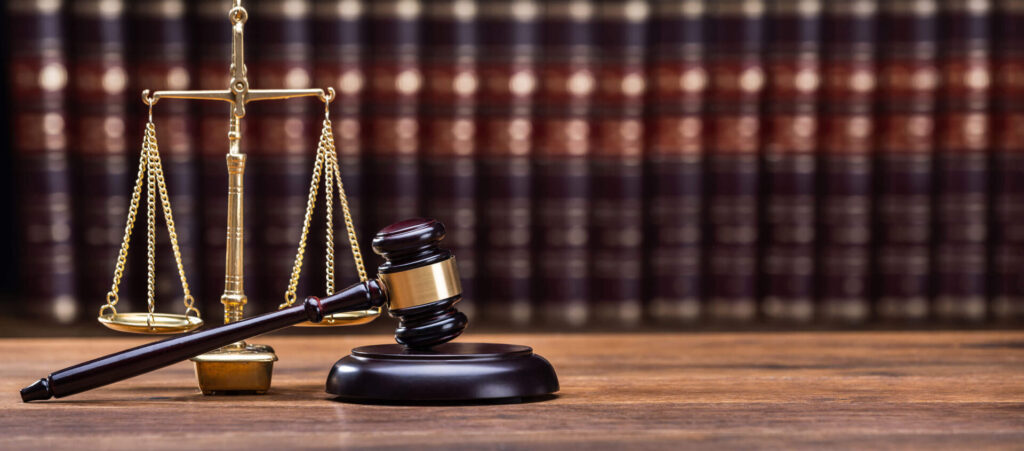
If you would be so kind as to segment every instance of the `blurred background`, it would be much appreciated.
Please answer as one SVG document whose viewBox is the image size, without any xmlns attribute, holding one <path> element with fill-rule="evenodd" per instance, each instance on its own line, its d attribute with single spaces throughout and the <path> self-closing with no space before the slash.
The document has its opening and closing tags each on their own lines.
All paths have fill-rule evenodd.
<svg viewBox="0 0 1024 451">
<path fill-rule="evenodd" d="M 253 88 L 335 87 L 339 94 L 329 110 L 343 179 L 371 274 L 379 262 L 368 246 L 376 229 L 401 219 L 422 215 L 444 221 L 462 273 L 466 310 L 476 330 L 639 330 L 1020 327 L 1024 313 L 1024 0 L 251 0 L 246 28 L 246 61 Z M 227 89 L 230 52 L 229 0 L 8 0 L 3 9 L 0 180 L 0 256 L 0 335 L 107 334 L 94 320 L 110 285 L 124 230 L 147 113 L 138 95 L 142 89 Z M 247 314 L 271 311 L 283 301 L 299 240 L 323 113 L 315 98 L 250 104 L 244 123 Z M 218 102 L 164 100 L 153 111 L 186 273 L 205 319 L 219 325 L 224 274 L 228 107 Z M 140 210 L 120 292 L 119 311 L 146 309 L 145 213 Z M 181 289 L 163 218 L 157 218 L 157 311 L 182 313 Z M 325 217 L 321 188 L 298 295 L 325 295 Z M 339 287 L 357 280 L 338 207 L 334 221 Z"/>
</svg>

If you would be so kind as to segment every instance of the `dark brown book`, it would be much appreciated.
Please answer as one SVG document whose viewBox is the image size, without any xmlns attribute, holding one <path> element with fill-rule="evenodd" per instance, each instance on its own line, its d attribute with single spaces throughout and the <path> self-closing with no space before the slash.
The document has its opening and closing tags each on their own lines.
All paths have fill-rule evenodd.
<svg viewBox="0 0 1024 451">
<path fill-rule="evenodd" d="M 595 319 L 600 323 L 628 327 L 638 326 L 643 318 L 643 214 L 644 210 L 643 193 L 644 105 L 646 85 L 645 57 L 650 6 L 646 0 L 605 0 L 596 2 L 595 47 L 600 49 L 595 58 L 596 87 L 592 109 L 593 145 L 590 161 L 592 202 L 590 212 L 591 253 L 590 266 Z"/>
<path fill-rule="evenodd" d="M 936 135 L 935 213 L 936 229 L 933 272 L 935 317 L 942 320 L 981 321 L 987 317 L 988 274 L 987 263 L 989 216 L 988 210 L 990 147 L 989 103 L 991 40 L 991 3 L 985 0 L 945 0 L 940 5 L 940 50 L 937 64 L 942 82 L 937 108 Z"/>
<path fill-rule="evenodd" d="M 482 303 L 482 314 L 489 322 L 527 326 L 535 315 L 532 307 L 531 284 L 533 271 L 532 260 L 532 185 L 533 176 L 531 164 L 533 129 L 532 115 L 538 80 L 537 67 L 540 5 L 534 0 L 485 1 L 479 5 L 480 49 L 478 59 L 480 90 L 478 102 L 477 131 L 479 157 L 480 221 L 480 286 L 486 288 L 477 291 Z"/>
<path fill-rule="evenodd" d="M 778 0 L 768 4 L 765 60 L 767 80 L 763 113 L 765 117 L 763 155 L 765 194 L 762 228 L 764 236 L 762 263 L 762 313 L 766 319 L 774 321 L 807 322 L 813 319 L 815 294 L 816 184 L 818 149 L 818 99 L 821 76 L 821 24 L 823 3 L 819 1 L 797 0 Z"/>
<path fill-rule="evenodd" d="M 937 2 L 932 0 L 895 0 L 880 2 L 881 12 L 880 35 L 879 84 L 876 124 L 878 128 L 876 146 L 879 152 L 877 163 L 876 230 L 878 234 L 875 265 L 878 281 L 877 313 L 882 319 L 902 321 L 927 319 L 929 313 L 932 257 L 931 253 L 933 217 L 932 209 L 935 118 L 935 111 L 940 75 L 937 65 Z"/>
<path fill-rule="evenodd" d="M 227 134 L 230 118 L 230 109 L 220 102 L 198 101 L 190 108 L 196 114 L 200 180 L 199 184 L 201 215 L 200 235 L 202 267 L 200 296 L 197 300 L 208 321 L 219 324 L 223 307 L 220 300 L 225 288 L 226 236 L 228 195 L 227 190 L 228 183 L 226 157 L 228 150 Z M 228 0 L 192 0 L 194 47 L 194 67 L 198 75 L 193 85 L 195 89 L 214 90 L 225 90 L 230 82 L 231 36 L 230 23 L 225 11 L 230 10 L 232 2 Z M 253 257 L 251 246 L 253 235 L 251 231 L 245 235 L 246 247 L 244 253 L 246 273 L 251 273 Z M 242 152 L 249 153 L 253 147 L 253 136 L 249 131 L 252 127 L 243 121 Z M 246 196 L 245 221 L 247 231 L 251 230 L 252 206 L 253 195 Z M 246 187 L 251 185 L 254 179 L 248 172 L 245 178 Z"/>
<path fill-rule="evenodd" d="M 129 3 L 130 56 L 128 69 L 131 76 L 130 94 L 139 93 L 143 90 L 189 90 L 195 74 L 189 56 L 191 42 L 187 18 L 187 3 L 183 0 L 143 0 Z M 190 101 L 167 101 L 154 108 L 153 115 L 165 178 L 173 211 L 178 244 L 185 272 L 192 293 L 201 293 L 199 260 L 200 244 L 199 240 L 200 218 L 198 183 L 198 156 L 194 139 L 194 123 Z M 163 213 L 159 212 L 156 259 L 156 297 L 161 303 L 162 311 L 184 312 L 181 284 L 168 233 L 163 227 Z M 138 150 L 149 109 L 134 97 L 128 94 L 129 109 L 129 152 Z"/>
<path fill-rule="evenodd" d="M 593 32 L 595 9 L 593 2 L 581 0 L 560 0 L 543 3 L 541 18 L 541 40 L 543 48 L 539 69 L 539 87 L 535 112 L 534 204 L 534 287 L 541 314 L 546 322 L 577 327 L 586 326 L 591 316 L 589 268 L 590 260 L 589 212 L 591 205 L 589 158 L 592 151 L 592 134 L 589 116 L 596 87 L 594 60 L 596 51 Z"/>
<path fill-rule="evenodd" d="M 993 49 L 992 124 L 993 128 L 992 163 L 993 196 L 992 201 L 992 259 L 991 316 L 1002 323 L 1024 320 L 1024 99 L 1024 79 L 1020 76 L 1024 70 L 1024 0 L 996 0 L 994 4 L 992 45 Z"/>
<path fill-rule="evenodd" d="M 253 183 L 247 187 L 256 207 L 248 231 L 252 235 L 255 266 L 250 290 L 248 311 L 256 314 L 276 310 L 285 300 L 296 253 L 301 237 L 315 155 L 323 114 L 322 105 L 314 104 L 315 100 L 306 98 L 264 102 L 249 105 L 246 119 L 250 127 L 249 160 L 248 165 Z M 250 3 L 251 19 L 246 25 L 251 36 L 249 81 L 255 88 L 278 89 L 304 89 L 312 87 L 313 63 L 312 4 L 306 0 L 259 0 Z M 309 283 L 323 266 L 315 263 L 307 256 L 297 293 L 324 293 L 322 288 Z M 307 250 L 314 251 L 323 247 L 324 221 L 311 224 L 307 242 Z"/>
<path fill-rule="evenodd" d="M 766 80 L 762 57 L 765 15 L 765 1 L 723 0 L 709 3 L 710 24 L 709 53 L 711 89 L 708 104 L 709 135 L 707 237 L 707 261 L 708 314 L 715 320 L 741 322 L 754 320 L 757 314 L 759 230 L 758 226 L 760 177 L 759 158 L 761 125 L 760 104 Z"/>
<path fill-rule="evenodd" d="M 668 323 L 697 320 L 702 312 L 702 248 L 703 234 L 705 138 L 704 106 L 710 81 L 706 62 L 707 6 L 704 0 L 673 1 L 660 0 L 651 2 L 649 41 L 645 163 L 646 179 L 647 266 L 649 291 L 648 315 L 653 321 Z"/>
<path fill-rule="evenodd" d="M 76 245 L 78 292 L 83 306 L 102 305 L 111 286 L 111 279 L 121 244 L 129 208 L 132 181 L 137 170 L 136 157 L 140 147 L 137 142 L 128 143 L 138 133 L 129 130 L 136 122 L 130 121 L 127 111 L 129 77 L 127 65 L 126 4 L 120 1 L 83 0 L 70 2 L 71 94 L 71 149 L 75 181 L 73 200 L 76 223 Z M 139 275 L 145 274 L 145 244 L 144 226 L 136 229 L 136 252 L 129 253 L 128 268 L 121 285 L 118 309 L 128 311 L 146 307 L 144 283 L 137 283 Z M 145 224 L 145 208 L 141 208 L 136 222 Z"/>
<path fill-rule="evenodd" d="M 472 319 L 476 310 L 476 283 L 478 271 L 476 254 L 478 218 L 477 205 L 477 189 L 476 102 L 479 84 L 477 65 L 478 47 L 478 3 L 472 0 L 426 0 L 424 6 L 422 37 L 421 67 L 425 81 L 421 94 L 420 121 L 422 132 L 421 168 L 423 177 L 421 196 L 424 215 L 447 224 L 447 243 L 458 258 L 463 294 L 458 308 Z"/>
<path fill-rule="evenodd" d="M 419 160 L 421 129 L 419 122 L 419 98 L 424 81 L 420 65 L 421 22 L 423 6 L 419 0 L 380 0 L 367 3 L 367 46 L 366 71 L 367 75 L 366 108 L 364 119 L 368 147 L 367 166 L 367 197 L 373 205 L 364 222 L 368 234 L 372 234 L 381 228 L 396 221 L 417 216 L 421 213 L 420 203 L 421 175 Z M 374 267 L 381 259 L 370 256 L 370 266 Z"/>
<path fill-rule="evenodd" d="M 878 0 L 856 0 L 847 2 L 825 2 L 823 19 L 822 82 L 819 104 L 819 170 L 820 174 L 818 212 L 818 316 L 822 321 L 854 323 L 866 321 L 871 313 L 871 261 L 873 174 L 874 105 L 877 82 L 875 55 L 880 44 L 877 39 Z"/>
<path fill-rule="evenodd" d="M 19 303 L 16 310 L 38 319 L 68 323 L 92 312 L 92 305 L 100 306 L 103 300 L 99 298 L 85 305 L 79 304 L 75 278 L 76 254 L 73 239 L 71 167 L 69 160 L 69 117 L 67 109 L 69 73 L 65 51 L 66 39 L 61 19 L 66 7 L 64 2 L 40 2 L 29 0 L 11 0 L 5 6 L 7 18 L 4 33 L 10 41 L 8 66 L 10 85 L 10 127 L 13 134 L 13 162 L 16 167 L 17 215 L 19 250 Z"/>
</svg>

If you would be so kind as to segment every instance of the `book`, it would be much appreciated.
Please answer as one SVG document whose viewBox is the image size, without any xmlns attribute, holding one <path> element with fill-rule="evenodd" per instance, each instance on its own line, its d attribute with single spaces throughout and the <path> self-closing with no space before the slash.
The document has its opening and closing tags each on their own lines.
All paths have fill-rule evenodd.
<svg viewBox="0 0 1024 451">
<path fill-rule="evenodd" d="M 591 113 L 593 140 L 590 162 L 591 203 L 590 216 L 591 254 L 590 267 L 595 319 L 601 323 L 629 327 L 636 327 L 643 318 L 643 213 L 644 209 L 643 194 L 644 104 L 646 85 L 646 69 L 645 62 L 650 6 L 646 0 L 606 1 L 596 2 L 595 45 L 599 50 L 594 61 L 596 85 Z"/>
<path fill-rule="evenodd" d="M 478 291 L 482 306 L 482 316 L 491 323 L 527 326 L 535 316 L 532 301 L 532 211 L 535 204 L 532 195 L 533 114 L 535 93 L 538 87 L 539 22 L 540 4 L 534 0 L 483 1 L 479 6 L 479 28 L 487 31 L 479 34 L 478 70 L 480 81 L 477 116 L 480 205 L 479 215 L 480 225 L 479 287 L 487 287 Z"/>
<path fill-rule="evenodd" d="M 7 17 L 5 31 L 10 41 L 19 44 L 9 46 L 8 66 L 10 86 L 9 120 L 13 134 L 13 161 L 16 167 L 17 209 L 20 301 L 16 310 L 33 318 L 67 324 L 83 315 L 76 287 L 76 251 L 73 240 L 72 194 L 76 191 L 71 184 L 69 139 L 70 129 L 68 109 L 69 87 L 69 64 L 65 51 L 67 36 L 61 22 L 68 5 L 63 2 L 39 2 L 28 0 L 11 0 L 4 7 Z"/>
<path fill-rule="evenodd" d="M 285 301 L 297 248 L 301 239 L 316 148 L 321 129 L 322 107 L 312 99 L 307 98 L 253 103 L 246 108 L 251 133 L 249 167 L 251 171 L 249 190 L 258 203 L 249 232 L 253 233 L 255 266 L 247 311 L 256 314 L 275 310 Z M 251 86 L 268 89 L 306 89 L 312 87 L 313 66 L 312 3 L 307 0 L 261 0 L 251 3 L 252 20 L 246 24 L 249 30 L 254 30 L 248 76 Z M 322 257 L 314 260 L 306 256 L 296 295 L 303 297 L 309 293 L 326 294 L 320 286 L 313 286 L 309 281 L 322 279 Z M 310 255 L 322 255 L 325 221 L 311 222 L 306 245 Z M 325 211 L 321 200 L 321 212 Z"/>
<path fill-rule="evenodd" d="M 711 80 L 708 102 L 709 152 L 707 167 L 708 187 L 706 257 L 708 313 L 712 320 L 736 322 L 751 321 L 757 317 L 759 238 L 758 226 L 760 177 L 759 158 L 761 126 L 760 104 L 766 78 L 762 57 L 765 16 L 765 2 L 758 0 L 725 0 L 709 3 L 709 60 Z"/>
<path fill-rule="evenodd" d="M 648 302 L 647 315 L 652 321 L 673 324 L 696 321 L 702 313 L 703 283 L 702 253 L 706 146 L 705 103 L 710 82 L 707 64 L 707 3 L 703 0 L 673 1 L 660 0 L 651 2 L 651 11 L 648 49 L 646 122 L 645 175 L 647 181 L 646 229 Z"/>
<path fill-rule="evenodd" d="M 541 40 L 543 47 L 539 64 L 539 90 L 536 96 L 534 158 L 534 281 L 535 296 L 544 322 L 571 327 L 583 327 L 591 318 L 590 290 L 589 213 L 591 202 L 589 159 L 592 149 L 592 134 L 589 114 L 595 89 L 594 3 L 585 0 L 545 1 L 541 11 Z"/>
<path fill-rule="evenodd" d="M 992 105 L 992 166 L 993 194 L 991 202 L 992 227 L 991 256 L 991 316 L 1001 322 L 1012 322 L 1024 319 L 1024 234 L 1024 162 L 1024 103 L 1020 100 L 1024 94 L 1024 83 L 1019 74 L 1024 73 L 1024 36 L 1020 32 L 1024 17 L 1024 0 L 999 0 L 994 3 L 992 38 L 993 50 Z"/>
<path fill-rule="evenodd" d="M 368 198 L 373 205 L 368 211 L 366 222 L 369 237 L 391 223 L 417 216 L 421 211 L 420 204 L 421 175 L 419 157 L 421 128 L 418 115 L 420 94 L 424 82 L 420 64 L 421 20 L 423 5 L 419 0 L 381 0 L 368 3 L 367 29 L 368 33 L 366 74 L 368 78 L 364 124 L 367 128 L 368 150 L 366 168 L 367 179 L 372 181 L 367 190 Z M 367 259 L 371 267 L 377 266 L 382 260 L 375 256 Z"/>
<path fill-rule="evenodd" d="M 876 32 L 879 12 L 879 0 L 856 0 L 847 2 L 825 2 L 822 29 L 823 37 L 821 94 L 819 100 L 819 169 L 821 181 L 818 185 L 818 241 L 817 274 L 818 316 L 822 321 L 837 323 L 858 323 L 870 319 L 873 290 L 871 267 L 874 136 L 874 112 L 875 94 L 878 83 L 875 56 L 879 45 Z"/>
<path fill-rule="evenodd" d="M 989 217 L 988 207 L 990 147 L 989 112 L 991 39 L 990 35 L 991 3 L 984 0 L 946 0 L 941 3 L 939 13 L 941 36 L 937 66 L 942 80 L 937 107 L 936 132 L 935 216 L 936 228 L 933 269 L 934 313 L 939 320 L 980 321 L 987 317 L 988 239 Z"/>
<path fill-rule="evenodd" d="M 143 0 L 129 4 L 129 55 L 130 93 L 141 93 L 143 89 L 156 90 L 188 90 L 194 77 L 189 55 L 190 44 L 186 2 L 182 0 Z M 193 295 L 201 293 L 199 261 L 199 247 L 198 168 L 191 103 L 182 101 L 168 101 L 160 104 L 153 113 L 162 165 L 173 211 L 176 233 L 183 266 Z M 160 300 L 162 310 L 184 313 L 181 284 L 167 229 L 161 227 L 164 223 L 162 210 L 158 212 L 156 263 L 156 299 Z M 145 104 L 129 95 L 129 134 L 132 138 L 128 147 L 129 152 L 138 149 L 142 131 L 148 118 L 148 109 Z"/>
<path fill-rule="evenodd" d="M 137 150 L 129 155 L 129 120 L 127 110 L 129 77 L 127 70 L 126 9 L 123 1 L 82 0 L 70 3 L 71 93 L 71 150 L 75 188 L 73 192 L 78 288 L 78 296 L 84 306 L 103 305 L 111 284 L 111 279 L 121 245 L 131 196 L 131 187 L 137 167 L 135 158 L 138 147 L 133 142 L 130 147 Z M 118 309 L 124 311 L 144 309 L 146 305 L 144 287 L 133 274 L 146 274 L 145 244 L 134 246 L 137 251 L 129 254 L 125 274 L 120 287 Z M 145 242 L 145 225 L 135 229 L 136 243 Z M 145 224 L 146 209 L 144 205 L 136 219 L 138 224 Z"/>
<path fill-rule="evenodd" d="M 226 160 L 228 149 L 227 134 L 231 115 L 229 108 L 221 102 L 196 101 L 191 108 L 196 115 L 197 144 L 199 159 L 199 179 L 201 229 L 200 238 L 202 264 L 199 295 L 197 302 L 207 321 L 217 318 L 224 309 L 220 301 L 225 288 L 226 238 L 228 196 L 227 190 L 228 182 Z M 198 73 L 194 85 L 195 89 L 212 90 L 224 90 L 230 83 L 231 36 L 230 22 L 226 15 L 232 4 L 230 0 L 218 0 L 214 1 L 194 0 L 190 5 L 192 16 L 192 26 L 194 37 L 193 66 Z M 250 231 L 245 237 L 244 266 L 246 273 L 252 274 L 253 264 L 253 235 Z M 242 134 L 242 152 L 249 153 L 252 148 L 251 126 L 243 121 Z M 253 195 L 245 197 L 243 224 L 251 231 Z M 246 187 L 255 179 L 249 172 L 245 178 Z"/>
<path fill-rule="evenodd" d="M 421 68 L 425 83 L 422 89 L 419 115 L 422 132 L 421 166 L 422 176 L 421 200 L 425 216 L 439 220 L 446 225 L 446 245 L 457 255 L 462 289 L 462 298 L 458 308 L 472 319 L 476 310 L 477 261 L 476 256 L 478 219 L 476 186 L 478 177 L 475 115 L 479 78 L 477 69 L 478 39 L 478 3 L 472 0 L 429 0 L 424 2 Z"/>
<path fill-rule="evenodd" d="M 365 141 L 362 118 L 366 78 L 364 70 L 365 60 L 365 26 L 366 4 L 361 0 L 314 0 L 313 7 L 314 50 L 313 55 L 313 86 L 323 89 L 334 87 L 337 96 L 330 106 L 332 126 L 342 180 L 362 253 L 371 254 L 370 243 L 373 238 L 358 227 L 366 223 L 366 211 L 363 164 L 365 159 Z M 335 247 L 336 288 L 340 289 L 359 281 L 343 217 L 335 195 L 334 241 Z M 312 110 L 314 128 L 321 124 L 322 118 L 318 108 Z M 319 276 L 314 275 L 311 288 L 315 291 L 321 286 Z M 373 274 L 374 268 L 370 267 L 368 271 Z"/>
<path fill-rule="evenodd" d="M 10 121 L 0 121 L 0 157 L 0 209 L 16 213 L 18 207 L 17 176 L 16 169 L 13 134 Z M 17 294 L 20 277 L 18 266 L 9 262 L 0 275 L 0 307 L 14 315 L 18 314 Z M 0 234 L 9 238 L 6 240 L 0 240 L 0 252 L 13 258 L 12 262 L 20 261 L 18 239 L 20 228 L 16 221 L 6 221 L 0 228 Z M 11 72 L 7 70 L 0 70 L 0 111 L 9 116 L 9 112 L 6 106 L 10 104 Z M 8 24 L 8 11 L 6 7 L 0 7 L 0 22 L 7 29 L 11 28 Z M 8 46 L 0 46 L 0 61 L 6 63 L 11 60 Z M 3 35 L 7 42 L 14 40 L 5 30 Z"/>
<path fill-rule="evenodd" d="M 877 159 L 876 230 L 877 234 L 876 261 L 878 284 L 876 312 L 881 319 L 899 321 L 924 320 L 930 313 L 932 216 L 935 110 L 940 76 L 937 66 L 937 2 L 932 0 L 897 0 L 880 2 L 881 12 L 879 31 L 881 40 L 885 43 L 880 50 L 878 71 L 880 79 L 876 120 L 878 129 L 876 146 L 879 152 Z"/>
<path fill-rule="evenodd" d="M 764 236 L 762 263 L 762 313 L 767 320 L 778 321 L 808 322 L 813 319 L 815 298 L 816 180 L 818 149 L 818 96 L 821 79 L 821 38 L 822 2 L 806 0 L 779 0 L 768 4 L 766 33 L 765 64 L 767 75 L 763 109 L 764 123 L 763 163 L 765 191 L 762 231 Z"/>
</svg>

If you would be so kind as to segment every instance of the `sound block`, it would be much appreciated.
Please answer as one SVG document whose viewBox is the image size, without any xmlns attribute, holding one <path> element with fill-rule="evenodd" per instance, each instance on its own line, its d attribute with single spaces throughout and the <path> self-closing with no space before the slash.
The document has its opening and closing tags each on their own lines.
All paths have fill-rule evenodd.
<svg viewBox="0 0 1024 451">
<path fill-rule="evenodd" d="M 424 350 L 411 350 L 397 344 L 375 345 L 356 348 L 333 366 L 327 378 L 326 391 L 344 400 L 404 402 L 441 401 L 470 401 L 509 398 L 526 398 L 551 394 L 560 389 L 554 369 L 546 359 L 533 353 L 530 347 L 518 345 L 482 343 L 455 343 L 449 342 Z"/>
</svg>

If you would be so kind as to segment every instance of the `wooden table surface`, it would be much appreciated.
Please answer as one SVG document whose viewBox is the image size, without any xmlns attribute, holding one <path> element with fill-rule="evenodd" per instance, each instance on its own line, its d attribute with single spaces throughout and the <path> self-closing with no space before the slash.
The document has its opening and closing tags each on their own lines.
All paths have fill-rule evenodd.
<svg viewBox="0 0 1024 451">
<path fill-rule="evenodd" d="M 450 405 L 407 406 L 350 404 L 333 401 L 322 389 L 328 368 L 354 346 L 388 342 L 388 336 L 322 337 L 268 336 L 251 341 L 274 346 L 279 356 L 270 393 L 262 396 L 205 397 L 198 393 L 190 363 L 182 363 L 126 381 L 59 400 L 22 404 L 17 390 L 49 372 L 142 342 L 133 338 L 89 339 L 0 339 L 0 449 L 43 448 L 267 449 L 356 447 L 577 448 L 904 448 L 1024 448 L 1024 332 L 865 332 L 811 333 L 605 334 L 573 335 L 474 335 L 463 340 L 528 344 L 555 364 L 562 388 L 555 399 L 522 404 L 454 406 Z"/>
</svg>

